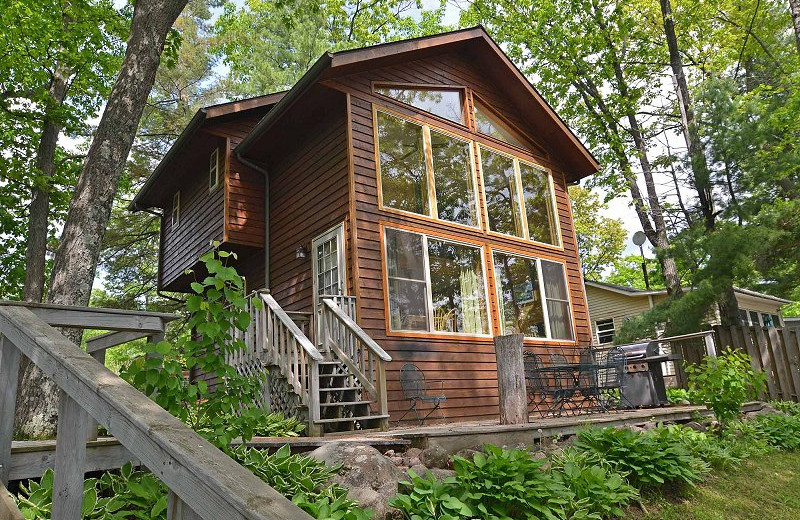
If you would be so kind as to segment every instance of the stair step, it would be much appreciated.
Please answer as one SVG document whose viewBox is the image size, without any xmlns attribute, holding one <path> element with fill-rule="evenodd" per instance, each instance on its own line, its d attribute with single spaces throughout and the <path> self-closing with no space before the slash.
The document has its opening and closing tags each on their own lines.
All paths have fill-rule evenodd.
<svg viewBox="0 0 800 520">
<path fill-rule="evenodd" d="M 347 402 L 338 402 L 324 403 L 320 403 L 320 407 L 332 407 L 336 406 L 355 405 L 359 405 L 370 404 L 370 401 L 349 401 Z"/>
<path fill-rule="evenodd" d="M 317 363 L 320 365 L 340 365 L 344 364 L 340 361 L 321 361 Z"/>
<path fill-rule="evenodd" d="M 367 416 L 362 416 L 341 418 L 323 419 L 315 420 L 314 423 L 335 423 L 350 422 L 372 420 L 385 419 L 389 417 L 389 415 L 371 415 Z"/>
<path fill-rule="evenodd" d="M 358 390 L 362 390 L 364 389 L 360 386 L 356 387 L 337 387 L 323 388 L 319 388 L 319 392 L 326 391 L 339 391 Z"/>
</svg>

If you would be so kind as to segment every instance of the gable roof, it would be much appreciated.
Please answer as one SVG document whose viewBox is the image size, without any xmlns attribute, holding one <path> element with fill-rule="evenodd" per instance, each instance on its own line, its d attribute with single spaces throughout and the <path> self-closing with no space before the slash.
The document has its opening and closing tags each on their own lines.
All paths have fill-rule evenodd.
<svg viewBox="0 0 800 520">
<path fill-rule="evenodd" d="M 568 179 L 573 181 L 595 173 L 599 168 L 598 162 L 583 144 L 489 35 L 482 26 L 470 28 L 436 35 L 385 43 L 363 48 L 323 54 L 306 73 L 236 147 L 235 151 L 238 156 L 246 155 L 263 134 L 272 127 L 303 97 L 322 80 L 368 68 L 375 68 L 391 62 L 416 59 L 448 50 L 468 49 L 471 54 L 488 56 L 498 64 L 500 73 L 509 80 L 509 85 L 522 90 L 538 115 L 532 123 L 539 126 L 549 142 L 559 149 L 572 152 L 558 155 L 568 169 Z"/>
<path fill-rule="evenodd" d="M 646 290 L 602 282 L 586 280 L 584 283 L 586 286 L 593 287 L 632 297 L 654 295 L 667 295 L 666 289 Z M 792 301 L 767 294 L 742 288 L 734 287 L 734 291 L 737 293 L 754 297 L 773 301 L 784 304 L 793 303 Z"/>
<path fill-rule="evenodd" d="M 153 206 L 149 201 L 154 191 L 155 185 L 169 169 L 172 163 L 191 141 L 198 131 L 204 127 L 209 121 L 229 115 L 272 106 L 279 102 L 286 93 L 286 91 L 261 96 L 211 105 L 198 110 L 162 159 L 128 206 L 129 211 L 139 211 Z"/>
</svg>

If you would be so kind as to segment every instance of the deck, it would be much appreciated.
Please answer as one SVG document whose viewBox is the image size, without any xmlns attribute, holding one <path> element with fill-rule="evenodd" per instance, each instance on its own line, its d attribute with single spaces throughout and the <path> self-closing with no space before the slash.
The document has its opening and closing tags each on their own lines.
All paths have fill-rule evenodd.
<svg viewBox="0 0 800 520">
<path fill-rule="evenodd" d="M 360 434 L 341 434 L 322 437 L 293 437 L 277 438 L 257 437 L 247 444 L 259 448 L 273 450 L 285 444 L 289 445 L 293 452 L 306 452 L 331 442 L 345 442 L 371 445 L 382 452 L 391 449 L 404 449 L 409 446 L 422 448 L 434 446 L 442 447 L 450 453 L 488 443 L 503 445 L 535 445 L 540 439 L 572 435 L 582 428 L 588 426 L 614 426 L 637 425 L 652 421 L 687 422 L 697 414 L 710 415 L 703 406 L 675 406 L 662 408 L 635 410 L 566 417 L 532 418 L 530 423 L 525 425 L 500 425 L 495 421 L 487 421 L 440 424 L 418 427 L 397 427 L 384 432 L 372 432 Z M 13 441 L 9 480 L 18 480 L 38 477 L 48 468 L 52 468 L 55 460 L 55 441 Z M 99 471 L 118 468 L 124 463 L 135 459 L 115 438 L 102 438 L 87 443 L 87 471 Z M 744 412 L 760 409 L 762 403 L 748 403 L 743 408 Z"/>
</svg>

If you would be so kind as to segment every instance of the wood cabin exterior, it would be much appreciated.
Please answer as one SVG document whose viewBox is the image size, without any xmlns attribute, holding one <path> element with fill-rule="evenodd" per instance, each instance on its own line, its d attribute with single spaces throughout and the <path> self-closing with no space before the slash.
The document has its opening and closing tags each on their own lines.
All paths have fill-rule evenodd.
<svg viewBox="0 0 800 520">
<path fill-rule="evenodd" d="M 627 319 L 643 314 L 668 297 L 665 289 L 644 290 L 602 282 L 586 281 L 585 285 L 592 330 L 592 343 L 596 345 L 608 345 L 613 343 L 615 331 L 619 330 Z M 734 288 L 743 325 L 761 327 L 782 327 L 787 324 L 781 314 L 781 307 L 792 301 L 746 289 Z M 706 317 L 708 327 L 721 324 L 718 308 L 713 308 Z"/>
<path fill-rule="evenodd" d="M 133 210 L 161 208 L 160 289 L 186 292 L 191 279 L 183 274 L 216 239 L 239 255 L 236 267 L 246 277 L 248 290 L 266 289 L 282 309 L 296 316 L 319 316 L 322 294 L 345 294 L 357 325 L 392 358 L 385 365 L 387 413 L 396 421 L 409 406 L 401 387 L 401 369 L 413 362 L 431 380 L 444 380 L 444 417 L 449 421 L 488 419 L 498 416 L 497 380 L 493 337 L 514 330 L 526 333 L 525 347 L 535 350 L 562 349 L 568 354 L 591 342 L 591 329 L 566 186 L 598 170 L 595 160 L 481 27 L 324 55 L 290 91 L 212 107 L 199 112 L 131 204 Z M 310 337 L 319 331 L 307 326 Z"/>
</svg>

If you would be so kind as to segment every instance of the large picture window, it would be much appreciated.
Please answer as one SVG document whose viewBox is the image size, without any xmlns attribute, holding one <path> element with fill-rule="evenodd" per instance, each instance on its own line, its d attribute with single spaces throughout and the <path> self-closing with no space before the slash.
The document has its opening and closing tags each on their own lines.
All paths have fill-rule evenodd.
<svg viewBox="0 0 800 520">
<path fill-rule="evenodd" d="M 485 280 L 482 251 L 480 247 L 449 241 L 418 233 L 385 228 L 385 241 L 390 328 L 394 331 L 421 331 L 489 335 L 489 328 Z"/>
<path fill-rule="evenodd" d="M 559 242 L 555 215 L 554 201 L 549 172 L 535 165 L 524 162 L 516 158 L 481 146 L 480 153 L 489 225 L 491 231 L 557 246 Z"/>
<path fill-rule="evenodd" d="M 478 213 L 470 142 L 410 121 L 378 111 L 376 116 L 377 127 L 382 204 L 387 207 L 474 227 L 478 227 Z"/>
<path fill-rule="evenodd" d="M 504 334 L 514 332 L 522 333 L 529 337 L 573 340 L 573 327 L 565 275 L 563 264 L 504 252 L 494 252 L 493 257 L 496 282 L 501 316 L 501 327 Z"/>
</svg>

